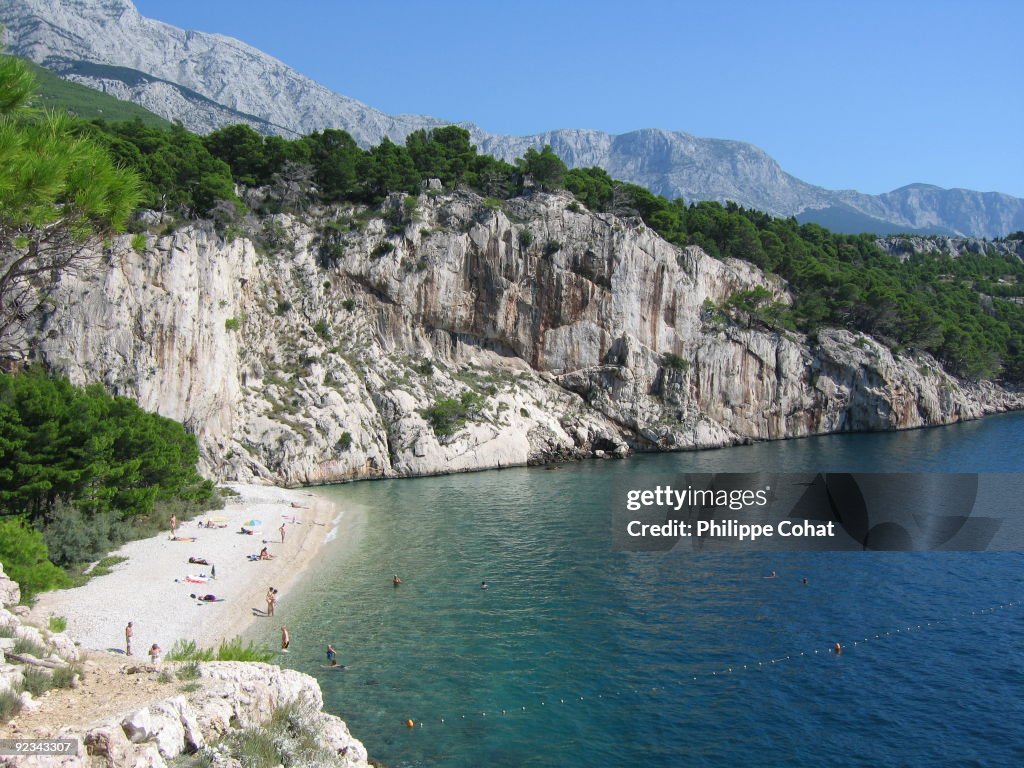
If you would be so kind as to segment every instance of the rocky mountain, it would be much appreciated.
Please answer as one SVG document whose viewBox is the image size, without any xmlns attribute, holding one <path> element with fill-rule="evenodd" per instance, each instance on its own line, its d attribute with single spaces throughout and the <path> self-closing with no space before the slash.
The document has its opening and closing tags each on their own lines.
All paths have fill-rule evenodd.
<svg viewBox="0 0 1024 768">
<path fill-rule="evenodd" d="M 840 431 L 883 430 L 947 423 L 1024 405 L 1024 395 L 952 378 L 929 356 L 899 357 L 868 336 L 823 330 L 814 338 L 730 321 L 714 310 L 734 292 L 764 285 L 780 302 L 792 301 L 784 284 L 745 262 L 713 259 L 697 248 L 672 247 L 639 221 L 586 212 L 568 195 L 535 194 L 507 201 L 499 208 L 469 192 L 430 191 L 406 200 L 396 194 L 376 213 L 351 207 L 247 219 L 221 234 L 202 221 L 165 235 L 166 223 L 153 213 L 146 248 L 124 237 L 97 257 L 96 268 L 63 278 L 48 314 L 31 319 L 23 354 L 82 383 L 96 381 L 190 427 L 199 437 L 204 467 L 211 476 L 292 484 L 453 472 L 588 456 L 623 456 L 632 451 L 682 450 Z"/>
<path fill-rule="evenodd" d="M 336 94 L 255 48 L 227 36 L 184 30 L 141 16 L 129 0 L 0 0 L 0 22 L 6 25 L 9 50 L 40 63 L 66 77 L 143 106 L 194 131 L 207 132 L 225 124 L 244 122 L 263 132 L 294 136 L 329 127 L 345 129 L 363 146 L 377 144 L 385 135 L 399 142 L 412 130 L 451 123 L 430 116 L 389 116 L 355 100 Z M 820 223 L 840 231 L 912 232 L 995 237 L 1024 228 L 1024 200 L 998 193 L 913 185 L 881 195 L 826 190 L 790 176 L 760 148 L 741 142 L 701 138 L 682 132 L 648 129 L 615 136 L 595 130 L 568 129 L 521 137 L 495 135 L 465 122 L 481 150 L 508 159 L 521 156 L 527 147 L 550 144 L 570 166 L 601 166 L 615 177 L 645 186 L 659 194 L 689 200 L 731 200 L 752 208 Z"/>
</svg>

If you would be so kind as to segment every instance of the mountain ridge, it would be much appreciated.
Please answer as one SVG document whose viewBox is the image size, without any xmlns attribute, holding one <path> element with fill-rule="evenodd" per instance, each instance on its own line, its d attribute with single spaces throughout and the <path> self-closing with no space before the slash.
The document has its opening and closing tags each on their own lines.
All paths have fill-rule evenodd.
<svg viewBox="0 0 1024 768">
<path fill-rule="evenodd" d="M 616 135 L 593 129 L 561 129 L 522 136 L 495 135 L 473 124 L 420 115 L 388 115 L 364 103 L 332 91 L 258 49 L 226 35 L 182 29 L 142 16 L 129 0 L 0 0 L 0 21 L 6 26 L 9 50 L 53 69 L 67 78 L 133 102 L 201 134 L 233 122 L 246 122 L 264 133 L 303 134 L 326 128 L 346 129 L 364 148 L 386 137 L 401 142 L 411 131 L 456 123 L 466 128 L 482 151 L 508 160 L 522 155 L 527 148 L 550 144 L 570 167 L 598 165 L 617 178 L 644 186 L 658 194 L 693 201 L 704 200 L 731 201 L 779 216 L 800 216 L 801 221 L 848 221 L 858 231 L 879 221 L 878 233 L 906 232 L 993 237 L 1024 228 L 1024 200 L 1003 193 L 941 188 L 918 181 L 876 196 L 852 190 L 828 190 L 793 177 L 758 146 L 734 140 L 701 138 L 681 131 L 647 128 Z M 153 79 L 138 78 L 133 86 L 112 72 L 83 74 L 82 63 L 134 70 Z"/>
</svg>

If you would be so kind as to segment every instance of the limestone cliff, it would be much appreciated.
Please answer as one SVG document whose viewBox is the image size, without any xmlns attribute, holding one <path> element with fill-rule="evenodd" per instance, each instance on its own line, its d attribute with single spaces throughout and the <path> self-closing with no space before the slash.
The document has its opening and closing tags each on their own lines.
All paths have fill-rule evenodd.
<svg viewBox="0 0 1024 768">
<path fill-rule="evenodd" d="M 97 381 L 183 423 L 199 435 L 205 469 L 216 477 L 294 484 L 460 471 L 630 450 L 690 449 L 837 431 L 898 429 L 945 423 L 1024 405 L 1022 397 L 989 384 L 969 385 L 949 377 L 931 357 L 897 358 L 878 342 L 846 331 L 823 331 L 815 338 L 734 324 L 707 310 L 736 291 L 765 285 L 779 302 L 791 301 L 785 284 L 744 262 L 715 260 L 696 248 L 676 249 L 638 220 L 588 213 L 566 196 L 537 194 L 497 204 L 466 192 L 429 192 L 416 197 L 392 196 L 378 212 L 349 208 L 247 220 L 227 228 L 227 238 L 205 222 L 150 238 L 138 253 L 122 238 L 101 255 L 102 267 L 63 280 L 50 313 L 34 322 L 25 351 L 80 383 Z"/>
</svg>

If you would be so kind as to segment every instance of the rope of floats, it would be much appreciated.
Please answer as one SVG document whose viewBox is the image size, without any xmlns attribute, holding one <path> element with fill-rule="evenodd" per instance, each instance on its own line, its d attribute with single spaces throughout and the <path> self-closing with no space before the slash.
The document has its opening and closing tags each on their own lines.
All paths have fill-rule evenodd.
<svg viewBox="0 0 1024 768">
<path fill-rule="evenodd" d="M 915 624 L 866 635 L 853 640 L 835 641 L 829 645 L 773 658 L 733 665 L 697 674 L 687 674 L 683 680 L 689 682 L 727 678 L 745 671 L 762 670 L 773 666 L 816 656 L 839 655 L 865 644 L 949 625 L 969 616 L 994 615 L 997 611 L 1022 606 L 1022 601 L 1011 601 L 1002 604 L 975 610 L 950 618 Z M 452 717 L 435 717 L 428 719 L 407 718 L 404 723 L 407 728 L 423 728 L 425 724 L 445 725 L 454 722 L 461 722 L 471 718 L 500 718 L 519 713 L 540 710 L 547 711 L 549 704 L 556 708 L 568 704 L 587 701 L 587 696 L 552 697 L 531 704 L 477 711 Z M 634 687 L 589 696 L 590 700 L 660 692 L 664 686 Z"/>
</svg>

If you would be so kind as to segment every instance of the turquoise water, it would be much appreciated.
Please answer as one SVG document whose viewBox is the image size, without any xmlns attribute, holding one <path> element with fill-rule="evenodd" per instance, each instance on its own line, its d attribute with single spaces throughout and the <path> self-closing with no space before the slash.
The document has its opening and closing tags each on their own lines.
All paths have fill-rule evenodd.
<svg viewBox="0 0 1024 768">
<path fill-rule="evenodd" d="M 906 433 L 836 436 L 704 452 L 574 464 L 551 471 L 539 468 L 337 486 L 323 489 L 347 511 L 346 521 L 312 576 L 279 607 L 294 638 L 288 664 L 319 678 L 329 710 L 342 716 L 374 757 L 391 766 L 600 766 L 634 762 L 647 766 L 824 765 L 1020 765 L 1024 759 L 1024 606 L 1005 606 L 1023 599 L 1019 553 L 808 553 L 727 555 L 690 552 L 620 553 L 611 551 L 608 500 L 613 479 L 634 473 L 678 471 L 1021 471 L 1024 463 L 1024 415 L 1009 415 L 952 427 Z M 345 670 L 322 669 L 327 642 L 336 646 Z M 838 657 L 828 651 L 837 640 L 847 649 Z M 396 590 L 390 584 L 396 571 L 405 582 Z M 276 632 L 259 629 L 273 643 Z"/>
</svg>

